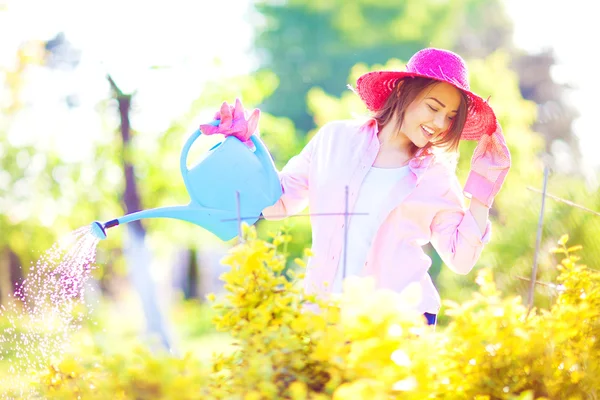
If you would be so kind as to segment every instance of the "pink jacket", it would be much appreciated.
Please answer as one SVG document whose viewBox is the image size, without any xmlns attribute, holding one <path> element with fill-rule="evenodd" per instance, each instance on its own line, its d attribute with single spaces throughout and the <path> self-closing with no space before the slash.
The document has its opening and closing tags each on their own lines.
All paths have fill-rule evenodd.
<svg viewBox="0 0 600 400">
<path fill-rule="evenodd" d="M 483 236 L 470 211 L 465 206 L 462 188 L 452 167 L 440 162 L 432 154 L 412 158 L 409 164 L 411 172 L 398 182 L 385 201 L 382 210 L 372 210 L 387 216 L 374 237 L 362 275 L 374 276 L 378 287 L 400 292 L 413 282 L 421 286 L 422 299 L 418 309 L 423 312 L 437 313 L 440 307 L 440 298 L 427 272 L 431 265 L 431 260 L 421 248 L 430 241 L 448 267 L 460 274 L 466 274 L 472 269 L 491 233 L 491 226 L 489 220 Z M 345 208 L 345 187 L 348 186 L 349 211 L 351 213 L 360 185 L 379 152 L 378 128 L 374 118 L 365 123 L 356 120 L 331 122 L 322 127 L 299 154 L 291 159 L 279 174 L 284 194 L 277 203 L 263 211 L 264 218 L 274 220 L 302 212 L 308 204 L 311 213 L 343 213 Z M 344 215 L 330 216 L 311 216 L 313 257 L 309 260 L 305 281 L 306 292 L 328 295 L 340 258 L 344 236 Z"/>
</svg>

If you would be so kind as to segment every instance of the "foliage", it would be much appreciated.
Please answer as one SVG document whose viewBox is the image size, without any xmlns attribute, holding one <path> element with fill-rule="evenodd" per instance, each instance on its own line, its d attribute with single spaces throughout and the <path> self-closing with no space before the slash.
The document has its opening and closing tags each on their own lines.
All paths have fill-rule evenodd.
<svg viewBox="0 0 600 400">
<path fill-rule="evenodd" d="M 0 97 L 0 110 L 4 118 L 0 119 L 0 233 L 0 254 L 7 248 L 17 255 L 25 269 L 38 258 L 40 249 L 48 248 L 61 235 L 92 221 L 99 206 L 99 199 L 114 187 L 107 182 L 107 177 L 112 172 L 110 168 L 104 168 L 61 158 L 61 150 L 64 151 L 64 144 L 54 141 L 52 128 L 40 121 L 39 129 L 33 129 L 34 111 L 26 92 L 26 83 L 36 74 L 42 74 L 43 54 L 43 43 L 32 41 L 23 43 L 19 48 L 11 65 L 0 65 L 0 79 L 5 97 Z M 85 198 L 88 205 L 83 209 L 78 207 L 78 202 Z M 110 210 L 112 203 L 103 205 Z M 77 198 L 76 193 L 85 194 Z M 62 126 L 53 129 L 63 130 Z M 70 216 L 67 224 L 66 215 Z M 33 134 L 40 131 L 39 135 Z"/>
<path fill-rule="evenodd" d="M 440 1 L 382 0 L 330 0 L 324 1 L 302 0 L 279 1 L 265 0 L 257 2 L 256 8 L 263 18 L 257 20 L 255 45 L 261 57 L 261 65 L 275 73 L 282 80 L 276 91 L 264 102 L 264 109 L 272 114 L 289 117 L 300 130 L 306 132 L 315 126 L 307 112 L 305 100 L 307 93 L 315 86 L 334 96 L 339 96 L 345 89 L 345 75 L 358 61 L 370 64 L 384 63 L 391 58 L 407 59 L 419 49 L 430 46 L 454 48 L 464 32 L 470 35 L 468 43 L 477 43 L 478 47 L 489 45 L 487 37 L 494 36 L 493 45 L 499 44 L 497 24 L 489 22 L 502 19 L 503 11 L 500 5 L 491 12 L 486 10 L 499 2 L 472 0 Z"/>
<path fill-rule="evenodd" d="M 229 353 L 215 356 L 209 369 L 202 369 L 191 356 L 179 358 L 136 351 L 132 357 L 110 357 L 85 363 L 70 359 L 51 366 L 38 383 L 45 398 L 71 398 L 77 394 L 84 398 L 100 398 L 108 392 L 114 398 L 293 399 L 384 399 L 393 398 L 412 399 L 435 398 L 470 399 L 594 399 L 599 395 L 600 351 L 600 273 L 577 263 L 579 246 L 568 247 L 565 235 L 554 251 L 563 257 L 558 266 L 558 296 L 550 309 L 529 311 L 518 297 L 505 297 L 498 290 L 488 269 L 480 270 L 477 277 L 478 291 L 465 304 L 445 303 L 452 320 L 447 327 L 434 330 L 424 324 L 424 319 L 397 306 L 412 299 L 376 289 L 369 279 L 347 280 L 342 298 L 325 301 L 306 294 L 300 287 L 303 273 L 290 272 L 291 281 L 282 276 L 286 260 L 276 249 L 288 239 L 279 235 L 270 243 L 257 239 L 254 228 L 245 229 L 245 241 L 235 247 L 223 261 L 232 268 L 222 276 L 228 292 L 223 300 L 208 296 L 214 303 L 216 328 L 231 333 L 237 348 Z M 300 269 L 305 264 L 297 260 Z"/>
<path fill-rule="evenodd" d="M 42 251 L 64 235 L 95 220 L 106 221 L 125 214 L 120 195 L 124 181 L 122 163 L 125 156 L 134 163 L 143 209 L 186 203 L 190 201 L 179 172 L 179 159 L 181 148 L 187 136 L 206 118 L 211 118 L 221 101 L 242 97 L 248 109 L 259 103 L 275 89 L 279 81 L 271 72 L 263 71 L 251 76 L 242 75 L 206 84 L 200 99 L 194 102 L 164 131 L 158 128 L 138 130 L 137 118 L 140 111 L 136 96 L 132 98 L 132 141 L 129 153 L 125 155 L 118 140 L 118 112 L 112 99 L 99 99 L 92 119 L 86 118 L 88 126 L 82 127 L 81 140 L 86 148 L 76 149 L 57 139 L 66 129 L 59 123 L 60 117 L 57 112 L 54 119 L 39 123 L 43 129 L 31 129 L 32 116 L 44 108 L 39 99 L 23 99 L 35 77 L 45 82 L 53 79 L 56 73 L 43 66 L 43 43 L 26 42 L 15 56 L 15 65 L 0 66 L 0 80 L 9 97 L 0 99 L 0 106 L 7 117 L 0 122 L 0 248 L 0 285 L 1 303 L 10 293 L 11 280 L 16 281 L 18 277 L 4 272 L 8 270 L 5 254 L 14 254 L 14 267 L 23 266 L 23 276 Z M 183 224 L 172 230 L 173 220 L 143 220 L 149 231 L 147 241 L 157 259 L 164 260 L 172 255 L 174 244 L 184 247 L 209 246 L 218 239 L 213 235 L 190 224 Z M 287 119 L 263 113 L 260 124 L 264 138 L 279 163 L 298 151 L 298 142 L 293 124 Z M 127 271 L 122 254 L 124 229 L 114 229 L 98 250 L 97 257 L 103 288 L 111 289 L 112 278 Z M 188 161 L 192 165 L 218 138 L 202 138 L 193 147 Z M 64 111 L 74 122 L 82 110 L 72 109 Z M 99 75 L 97 83 L 102 84 L 104 77 Z M 49 94 L 59 98 L 59 91 Z"/>
<path fill-rule="evenodd" d="M 68 357 L 56 364 L 50 365 L 47 372 L 42 376 L 41 383 L 43 385 L 45 398 L 60 399 L 84 398 L 101 399 L 111 398 L 118 399 L 159 399 L 163 398 L 180 399 L 197 399 L 206 380 L 201 367 L 196 361 L 189 357 L 178 359 L 167 356 L 163 359 L 142 348 L 137 348 L 130 354 L 91 358 L 84 363 L 80 362 L 73 357 Z"/>
<path fill-rule="evenodd" d="M 183 332 L 188 337 L 193 338 L 216 332 L 212 320 L 215 313 L 213 309 L 206 302 L 202 302 L 198 299 L 191 299 L 189 300 L 182 300 L 176 303 L 173 313 L 173 321 Z"/>
</svg>

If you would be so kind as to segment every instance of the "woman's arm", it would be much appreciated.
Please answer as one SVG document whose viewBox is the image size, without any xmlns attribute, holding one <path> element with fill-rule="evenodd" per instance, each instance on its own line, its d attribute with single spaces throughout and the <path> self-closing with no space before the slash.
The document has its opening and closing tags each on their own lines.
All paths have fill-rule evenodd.
<svg viewBox="0 0 600 400">
<path fill-rule="evenodd" d="M 431 225 L 431 242 L 445 264 L 455 272 L 461 274 L 466 274 L 470 272 L 479 258 L 485 244 L 489 242 L 491 234 L 491 224 L 488 218 L 488 208 L 476 201 L 472 200 L 470 208 L 465 208 L 461 186 L 456 178 L 449 191 L 444 196 L 444 207 L 435 216 Z"/>
<path fill-rule="evenodd" d="M 309 174 L 311 161 L 314 148 L 318 139 L 319 132 L 309 142 L 298 155 L 291 158 L 282 170 L 278 173 L 282 188 L 282 195 L 278 201 L 273 205 L 266 208 L 261 212 L 266 220 L 280 220 L 291 215 L 297 214 L 306 208 L 308 204 L 309 182 Z"/>
<path fill-rule="evenodd" d="M 437 248 L 440 255 L 449 267 L 459 273 L 468 273 L 472 268 L 479 257 L 485 243 L 489 241 L 490 230 L 489 209 L 503 184 L 511 165 L 511 156 L 500 125 L 497 121 L 495 133 L 488 135 L 484 135 L 479 139 L 471 161 L 471 169 L 463 190 L 461 190 L 457 180 L 454 181 L 447 200 L 457 208 L 455 212 L 449 209 L 437 214 L 432 225 L 432 244 Z M 471 202 L 468 210 L 462 211 L 463 192 L 470 194 Z"/>
<path fill-rule="evenodd" d="M 472 197 L 469 209 L 475 220 L 483 236 L 483 231 L 485 231 L 489 216 L 489 208 L 484 204 L 480 201 Z"/>
</svg>

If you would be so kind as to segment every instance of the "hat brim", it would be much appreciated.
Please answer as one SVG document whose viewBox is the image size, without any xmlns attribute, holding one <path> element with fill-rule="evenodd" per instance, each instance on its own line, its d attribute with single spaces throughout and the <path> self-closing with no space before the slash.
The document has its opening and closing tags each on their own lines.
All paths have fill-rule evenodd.
<svg viewBox="0 0 600 400">
<path fill-rule="evenodd" d="M 373 112 L 380 110 L 383 106 L 394 89 L 399 79 L 407 77 L 421 77 L 448 83 L 465 93 L 469 100 L 467 116 L 463 130 L 461 134 L 461 140 L 478 140 L 485 134 L 489 135 L 493 134 L 496 129 L 497 120 L 494 112 L 488 102 L 476 94 L 461 87 L 457 84 L 451 81 L 438 79 L 430 76 L 404 71 L 374 71 L 362 75 L 357 81 L 356 92 L 366 105 L 369 110 Z"/>
</svg>

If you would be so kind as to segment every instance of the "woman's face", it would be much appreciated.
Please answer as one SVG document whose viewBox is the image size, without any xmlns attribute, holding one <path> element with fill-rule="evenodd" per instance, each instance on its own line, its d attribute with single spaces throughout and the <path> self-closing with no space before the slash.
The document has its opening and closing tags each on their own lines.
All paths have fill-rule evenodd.
<svg viewBox="0 0 600 400">
<path fill-rule="evenodd" d="M 439 135 L 447 131 L 451 127 L 452 119 L 456 116 L 461 100 L 461 95 L 458 89 L 448 83 L 440 82 L 428 87 L 407 107 L 402 125 L 399 131 L 411 140 L 417 147 L 422 148 L 434 138 Z"/>
</svg>

